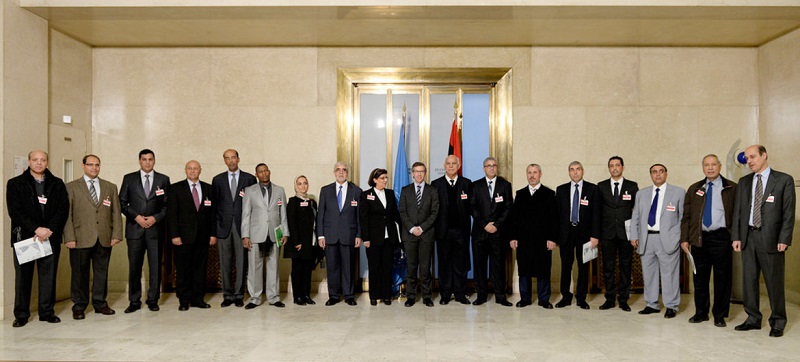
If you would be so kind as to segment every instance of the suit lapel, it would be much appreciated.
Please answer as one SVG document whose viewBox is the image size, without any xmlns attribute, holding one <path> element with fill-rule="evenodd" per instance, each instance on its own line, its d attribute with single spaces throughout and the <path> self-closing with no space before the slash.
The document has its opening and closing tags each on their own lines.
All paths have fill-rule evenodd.
<svg viewBox="0 0 800 362">
<path fill-rule="evenodd" d="M 778 180 L 779 176 L 773 169 L 769 178 L 767 181 L 766 187 L 764 189 L 764 195 L 763 199 L 765 202 L 768 197 L 768 196 L 772 194 L 775 188 L 775 186 Z"/>
</svg>

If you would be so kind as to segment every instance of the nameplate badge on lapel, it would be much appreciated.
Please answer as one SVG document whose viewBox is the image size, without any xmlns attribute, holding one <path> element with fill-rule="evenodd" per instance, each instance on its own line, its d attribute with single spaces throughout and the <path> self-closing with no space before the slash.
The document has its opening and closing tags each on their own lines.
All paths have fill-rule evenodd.
<svg viewBox="0 0 800 362">
<path fill-rule="evenodd" d="M 159 187 L 155 190 L 155 195 L 158 196 L 163 196 L 165 193 L 165 191 Z"/>
<path fill-rule="evenodd" d="M 308 201 L 302 201 L 301 203 L 300 201 L 300 206 L 303 207 L 307 207 L 309 203 Z"/>
<path fill-rule="evenodd" d="M 622 195 L 622 200 L 626 201 L 630 201 L 632 198 L 632 197 L 626 190 L 625 194 Z"/>
<path fill-rule="evenodd" d="M 580 205 L 584 206 L 588 206 L 589 204 L 589 202 L 587 198 L 585 196 L 584 198 L 580 200 Z"/>
<path fill-rule="evenodd" d="M 368 200 L 375 200 L 375 196 L 370 194 L 368 194 L 367 197 Z"/>
<path fill-rule="evenodd" d="M 244 190 L 240 190 L 239 192 L 239 196 L 242 197 L 246 196 L 245 195 L 245 194 Z"/>
<path fill-rule="evenodd" d="M 774 203 L 775 199 L 774 195 L 769 195 L 766 200 L 766 202 L 770 203 Z"/>
<path fill-rule="evenodd" d="M 282 200 L 279 198 L 277 202 L 278 207 L 279 206 L 282 206 L 283 204 Z"/>
<path fill-rule="evenodd" d="M 697 190 L 696 195 L 701 196 L 701 197 L 704 196 L 705 192 L 702 190 Z"/>
<path fill-rule="evenodd" d="M 358 202 L 354 200 L 352 202 L 351 200 L 351 205 L 352 207 L 356 207 L 358 206 Z"/>
<path fill-rule="evenodd" d="M 205 199 L 203 204 L 205 205 L 203 206 L 210 206 L 212 205 L 211 200 L 207 199 Z"/>
<path fill-rule="evenodd" d="M 47 197 L 43 195 L 42 196 L 38 196 L 38 200 L 40 204 L 45 205 L 46 205 L 47 201 Z"/>
<path fill-rule="evenodd" d="M 468 199 L 468 195 L 462 192 L 460 196 L 461 200 L 466 200 Z"/>
<path fill-rule="evenodd" d="M 111 202 L 109 198 L 107 196 L 107 198 L 103 200 L 103 205 L 109 207 L 111 206 Z"/>
<path fill-rule="evenodd" d="M 499 196 L 495 197 L 495 202 L 497 203 L 501 203 L 503 202 L 503 198 L 502 196 Z"/>
<path fill-rule="evenodd" d="M 666 207 L 666 211 L 668 211 L 672 212 L 676 211 L 675 205 L 674 207 L 670 202 Z"/>
</svg>

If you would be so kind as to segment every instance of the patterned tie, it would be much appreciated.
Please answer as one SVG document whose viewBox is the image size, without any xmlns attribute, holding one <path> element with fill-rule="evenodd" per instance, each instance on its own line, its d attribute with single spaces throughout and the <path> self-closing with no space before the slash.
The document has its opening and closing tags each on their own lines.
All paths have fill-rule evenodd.
<svg viewBox="0 0 800 362">
<path fill-rule="evenodd" d="M 753 207 L 753 213 L 752 217 L 753 223 L 753 227 L 760 228 L 762 225 L 762 218 L 761 211 L 763 200 L 763 190 L 762 175 L 758 173 L 755 189 L 755 193 Z"/>
<path fill-rule="evenodd" d="M 337 195 L 337 200 L 340 213 L 341 212 L 343 207 L 342 196 L 342 191 L 343 185 L 339 185 L 339 189 Z"/>
<path fill-rule="evenodd" d="M 230 186 L 231 194 L 232 199 L 235 200 L 236 194 L 237 185 L 236 176 L 235 174 L 231 174 L 232 177 L 231 178 Z"/>
<path fill-rule="evenodd" d="M 454 186 L 454 184 L 455 180 L 451 180 L 453 179 L 449 180 L 450 182 L 450 186 Z"/>
<path fill-rule="evenodd" d="M 575 190 L 574 192 L 572 206 L 570 220 L 571 223 L 575 224 L 579 222 L 579 203 L 580 199 L 579 190 L 579 184 L 575 184 Z"/>
<path fill-rule="evenodd" d="M 707 228 L 711 227 L 712 221 L 712 212 L 713 190 L 713 183 L 708 182 L 706 192 L 705 191 L 706 198 L 704 207 L 702 223 Z"/>
<path fill-rule="evenodd" d="M 90 196 L 95 206 L 99 206 L 99 199 L 95 188 L 94 185 L 95 180 L 89 180 L 90 185 L 89 188 Z"/>
<path fill-rule="evenodd" d="M 199 194 L 196 188 L 196 183 L 193 183 L 192 186 L 192 195 L 195 206 L 197 211 L 199 211 L 200 205 L 200 199 Z"/>
<path fill-rule="evenodd" d="M 422 195 L 422 185 L 419 185 L 417 186 L 416 197 L 417 208 L 421 207 Z"/>
<path fill-rule="evenodd" d="M 614 182 L 614 188 L 613 197 L 615 201 L 619 202 L 619 182 Z"/>
<path fill-rule="evenodd" d="M 651 208 L 649 214 L 648 221 L 648 225 L 652 227 L 656 224 L 656 216 L 658 208 L 658 204 L 659 194 L 660 188 L 656 188 L 655 191 L 655 196 L 652 202 Z"/>
<path fill-rule="evenodd" d="M 144 190 L 145 196 L 149 196 L 151 188 L 151 185 L 149 179 L 150 174 L 146 174 L 145 177 L 146 178 L 144 186 Z"/>
<path fill-rule="evenodd" d="M 491 181 L 488 181 L 489 190 L 490 198 L 490 200 L 493 196 L 493 187 L 492 185 L 493 181 L 489 180 Z"/>
</svg>

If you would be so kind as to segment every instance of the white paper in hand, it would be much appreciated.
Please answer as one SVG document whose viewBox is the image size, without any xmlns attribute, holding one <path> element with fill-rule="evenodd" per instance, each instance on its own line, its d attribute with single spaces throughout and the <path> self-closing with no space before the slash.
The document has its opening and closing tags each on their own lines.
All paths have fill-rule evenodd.
<svg viewBox="0 0 800 362">
<path fill-rule="evenodd" d="M 14 243 L 14 248 L 19 264 L 24 264 L 28 262 L 54 254 L 49 240 L 50 239 L 40 242 L 34 237 Z"/>
<path fill-rule="evenodd" d="M 597 258 L 598 254 L 598 248 L 593 248 L 591 244 L 591 242 L 586 242 L 588 243 L 583 244 L 582 255 L 583 259 L 583 263 L 586 263 L 592 260 Z"/>
</svg>

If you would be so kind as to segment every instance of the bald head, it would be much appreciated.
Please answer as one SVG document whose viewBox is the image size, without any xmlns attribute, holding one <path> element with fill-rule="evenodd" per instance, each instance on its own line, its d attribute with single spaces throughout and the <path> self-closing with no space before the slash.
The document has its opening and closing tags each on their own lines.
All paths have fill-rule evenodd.
<svg viewBox="0 0 800 362">
<path fill-rule="evenodd" d="M 187 177 L 191 182 L 195 182 L 199 181 L 199 177 L 201 173 L 201 166 L 199 162 L 195 160 L 187 161 L 185 168 L 185 172 Z"/>
<path fill-rule="evenodd" d="M 44 173 L 47 167 L 48 163 L 48 157 L 47 153 L 41 150 L 34 150 L 28 153 L 28 165 L 31 172 L 34 177 L 40 179 Z"/>
<path fill-rule="evenodd" d="M 444 165 L 447 176 L 451 179 L 455 178 L 457 176 L 458 170 L 460 167 L 460 161 L 458 157 L 454 155 L 450 155 L 446 157 Z"/>
</svg>

